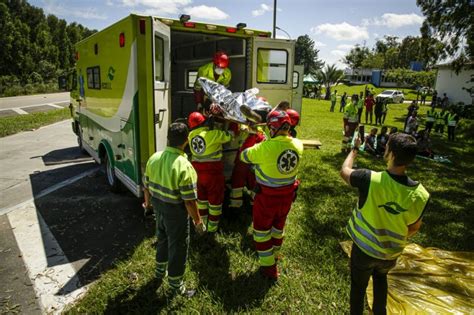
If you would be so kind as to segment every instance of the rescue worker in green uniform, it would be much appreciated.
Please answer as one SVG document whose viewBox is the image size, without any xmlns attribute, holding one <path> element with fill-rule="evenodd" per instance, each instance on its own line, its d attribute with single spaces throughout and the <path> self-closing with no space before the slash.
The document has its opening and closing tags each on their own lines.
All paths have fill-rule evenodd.
<svg viewBox="0 0 474 315">
<path fill-rule="evenodd" d="M 337 96 L 337 90 L 333 90 L 335 91 L 331 94 L 331 101 L 330 112 L 334 112 L 335 104 L 336 106 Z"/>
<path fill-rule="evenodd" d="M 455 130 L 459 119 L 453 108 L 452 107 L 447 115 L 448 136 L 448 140 L 453 141 L 455 140 Z"/>
<path fill-rule="evenodd" d="M 444 109 L 443 108 L 441 112 L 436 112 L 435 121 L 435 132 L 439 133 L 442 135 L 444 132 L 444 127 L 446 124 L 446 123 L 448 112 Z"/>
<path fill-rule="evenodd" d="M 203 77 L 223 85 L 227 88 L 230 84 L 231 78 L 231 72 L 228 67 L 229 63 L 229 58 L 226 53 L 219 51 L 214 54 L 213 61 L 202 66 L 198 69 L 198 73 L 194 85 L 194 97 L 198 112 L 201 111 L 205 103 L 204 100 L 204 93 L 200 84 L 197 78 Z M 206 108 L 207 112 L 210 108 Z"/>
<path fill-rule="evenodd" d="M 164 151 L 154 153 L 148 160 L 143 178 L 144 190 L 144 208 L 153 207 L 155 213 L 157 234 L 156 271 L 156 278 L 160 286 L 166 274 L 174 294 L 181 294 L 189 296 L 194 295 L 195 290 L 186 290 L 183 279 L 185 268 L 189 243 L 189 215 L 192 219 L 196 229 L 200 234 L 206 231 L 197 208 L 197 175 L 183 150 L 187 144 L 188 128 L 184 123 L 172 123 L 168 130 L 168 145 Z"/>
<path fill-rule="evenodd" d="M 430 133 L 433 127 L 436 120 L 436 112 L 434 108 L 430 107 L 431 108 L 427 111 L 426 118 L 425 129 L 428 134 Z"/>
<path fill-rule="evenodd" d="M 351 257 L 351 279 L 350 310 L 351 314 L 363 314 L 365 294 L 369 279 L 372 275 L 374 296 L 373 307 L 374 314 L 386 314 L 387 288 L 387 273 L 395 266 L 397 258 L 402 252 L 407 243 L 407 239 L 416 233 L 421 225 L 422 216 L 430 195 L 421 183 L 414 181 L 406 175 L 407 166 L 415 159 L 417 151 L 417 142 L 413 136 L 401 133 L 396 133 L 390 136 L 384 156 L 387 163 L 387 169 L 381 172 L 377 172 L 366 169 L 353 170 L 353 163 L 357 155 L 360 140 L 356 141 L 355 146 L 348 155 L 342 166 L 340 173 L 345 182 L 353 187 L 357 187 L 359 192 L 358 204 L 354 208 L 346 229 L 353 242 Z"/>
</svg>

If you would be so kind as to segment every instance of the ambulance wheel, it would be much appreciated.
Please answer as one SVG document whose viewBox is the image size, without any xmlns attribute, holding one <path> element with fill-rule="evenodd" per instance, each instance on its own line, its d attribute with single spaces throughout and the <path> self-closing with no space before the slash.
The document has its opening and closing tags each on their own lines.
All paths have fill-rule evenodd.
<svg viewBox="0 0 474 315">
<path fill-rule="evenodd" d="M 115 173 L 114 167 L 109 159 L 107 154 L 105 154 L 104 161 L 105 166 L 105 170 L 107 182 L 112 192 L 119 192 L 121 187 L 120 182 Z"/>
</svg>

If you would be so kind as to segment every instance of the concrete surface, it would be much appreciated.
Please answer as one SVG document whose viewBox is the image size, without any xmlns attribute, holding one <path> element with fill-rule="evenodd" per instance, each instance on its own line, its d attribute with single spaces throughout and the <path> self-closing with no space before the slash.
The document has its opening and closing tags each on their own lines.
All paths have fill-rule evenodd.
<svg viewBox="0 0 474 315">
<path fill-rule="evenodd" d="M 64 93 L 59 93 L 35 95 L 20 96 L 12 97 L 0 98 L 0 117 L 3 117 L 19 115 L 25 115 L 37 112 L 43 112 L 56 109 L 63 108 L 69 105 L 69 92 L 62 92 Z"/>
</svg>

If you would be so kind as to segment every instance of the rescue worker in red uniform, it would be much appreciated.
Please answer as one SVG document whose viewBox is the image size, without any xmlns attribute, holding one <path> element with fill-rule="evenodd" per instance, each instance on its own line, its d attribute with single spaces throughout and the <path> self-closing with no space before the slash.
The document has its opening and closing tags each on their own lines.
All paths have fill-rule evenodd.
<svg viewBox="0 0 474 315">
<path fill-rule="evenodd" d="M 230 195 L 230 202 L 229 207 L 234 208 L 241 208 L 243 204 L 243 197 L 244 187 L 246 187 L 248 191 L 253 192 L 255 185 L 255 175 L 252 171 L 249 164 L 244 163 L 240 159 L 240 155 L 242 151 L 248 148 L 252 147 L 256 144 L 261 142 L 265 140 L 265 135 L 260 128 L 254 129 L 250 127 L 249 134 L 239 149 L 234 162 L 234 166 L 231 179 L 231 183 L 232 189 Z M 253 204 L 253 201 L 250 202 Z"/>
<path fill-rule="evenodd" d="M 205 96 L 201 86 L 197 78 L 203 77 L 223 85 L 227 88 L 229 86 L 231 79 L 231 72 L 228 67 L 229 63 L 229 57 L 223 51 L 219 51 L 214 54 L 213 61 L 202 66 L 198 69 L 198 73 L 194 85 L 194 97 L 198 112 L 202 110 L 204 104 L 204 98 Z M 209 111 L 209 107 L 205 110 Z"/>
<path fill-rule="evenodd" d="M 267 125 L 270 130 L 271 138 L 243 151 L 240 156 L 242 161 L 254 165 L 257 184 L 253 210 L 253 236 L 260 263 L 262 275 L 273 280 L 278 280 L 278 271 L 276 263 L 276 258 L 283 242 L 283 232 L 287 216 L 296 195 L 296 189 L 299 183 L 296 177 L 300 159 L 303 153 L 303 146 L 302 142 L 290 136 L 289 131 L 291 124 L 290 116 L 284 111 L 276 110 L 267 115 Z"/>
<path fill-rule="evenodd" d="M 188 137 L 190 149 L 192 154 L 192 164 L 196 171 L 198 176 L 197 186 L 198 194 L 198 208 L 203 222 L 207 227 L 208 232 L 212 233 L 217 231 L 219 220 L 222 213 L 222 205 L 224 198 L 225 185 L 224 170 L 224 166 L 222 160 L 222 145 L 227 142 L 231 141 L 231 133 L 221 130 L 211 129 L 205 124 L 206 119 L 200 112 L 192 112 L 188 118 L 188 125 L 191 130 Z"/>
</svg>

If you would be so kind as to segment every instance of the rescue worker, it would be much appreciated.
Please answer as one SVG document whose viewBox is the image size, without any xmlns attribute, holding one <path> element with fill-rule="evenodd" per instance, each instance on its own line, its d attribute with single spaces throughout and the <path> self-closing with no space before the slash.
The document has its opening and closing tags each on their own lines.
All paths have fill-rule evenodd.
<svg viewBox="0 0 474 315">
<path fill-rule="evenodd" d="M 213 61 L 202 66 L 198 69 L 198 73 L 194 85 L 194 97 L 197 108 L 198 111 L 202 111 L 204 103 L 205 96 L 201 86 L 197 78 L 203 77 L 228 87 L 230 83 L 231 79 L 231 72 L 228 67 L 229 63 L 229 57 L 223 51 L 219 51 L 214 54 Z M 205 110 L 209 110 L 208 108 Z"/>
<path fill-rule="evenodd" d="M 442 136 L 444 132 L 444 127 L 446 123 L 448 112 L 443 109 L 439 112 L 436 112 L 435 121 L 436 122 L 435 127 L 435 132 L 439 132 Z"/>
<path fill-rule="evenodd" d="M 386 314 L 387 288 L 387 273 L 395 266 L 397 257 L 401 254 L 407 243 L 407 239 L 416 233 L 421 226 L 422 216 L 430 196 L 422 184 L 411 179 L 406 175 L 407 167 L 415 158 L 417 151 L 417 144 L 415 138 L 409 135 L 401 133 L 395 133 L 389 138 L 384 156 L 387 163 L 387 169 L 381 172 L 377 172 L 366 169 L 353 170 L 353 164 L 358 152 L 359 140 L 356 141 L 355 146 L 348 155 L 341 168 L 340 175 L 347 184 L 353 187 L 357 187 L 359 192 L 358 204 L 353 210 L 346 229 L 353 242 L 350 262 L 351 270 L 350 314 L 363 314 L 364 308 L 364 299 L 369 279 L 372 275 L 374 296 L 373 305 L 373 314 Z"/>
<path fill-rule="evenodd" d="M 426 118 L 425 129 L 427 133 L 430 133 L 434 125 L 436 118 L 436 112 L 434 108 L 430 107 L 431 108 L 427 111 Z"/>
<path fill-rule="evenodd" d="M 343 118 L 344 132 L 342 143 L 342 151 L 346 153 L 346 150 L 350 149 L 350 145 L 352 137 L 358 125 L 358 114 L 357 110 L 356 105 L 358 101 L 358 97 L 355 93 L 351 98 L 351 100 L 346 107 Z"/>
<path fill-rule="evenodd" d="M 287 113 L 283 111 L 276 110 L 269 113 L 267 117 L 267 125 L 270 130 L 271 138 L 243 151 L 240 156 L 243 162 L 254 165 L 257 184 L 253 210 L 253 236 L 261 267 L 260 271 L 264 277 L 274 280 L 278 280 L 278 272 L 276 260 L 283 241 L 283 233 L 286 220 L 292 204 L 296 197 L 296 192 L 299 182 L 296 178 L 300 160 L 303 153 L 303 143 L 297 139 L 290 137 L 289 132 L 291 121 Z"/>
<path fill-rule="evenodd" d="M 331 103 L 330 112 L 334 112 L 335 104 L 336 106 L 337 94 L 337 90 L 333 90 L 335 91 L 331 94 Z"/>
<path fill-rule="evenodd" d="M 455 140 L 455 129 L 457 125 L 458 121 L 458 117 L 453 108 L 451 108 L 447 116 L 448 136 L 448 140 L 453 141 Z"/>
<path fill-rule="evenodd" d="M 257 128 L 249 127 L 248 135 L 239 149 L 234 162 L 234 166 L 231 179 L 231 185 L 232 189 L 230 195 L 230 199 L 229 208 L 241 208 L 243 205 L 243 194 L 245 186 L 250 193 L 251 191 L 251 205 L 253 205 L 253 192 L 255 185 L 255 175 L 248 164 L 245 163 L 240 160 L 240 153 L 244 150 L 253 146 L 265 140 L 265 134 L 261 128 Z"/>
<path fill-rule="evenodd" d="M 183 279 L 189 243 L 189 216 L 191 217 L 198 233 L 203 233 L 205 229 L 197 208 L 197 192 L 196 188 L 197 182 L 197 176 L 196 172 L 187 158 L 184 149 L 187 144 L 188 128 L 184 123 L 174 123 L 169 126 L 168 133 L 168 145 L 164 151 L 154 153 L 149 159 L 147 163 L 143 180 L 144 188 L 144 209 L 153 206 L 155 214 L 157 231 L 156 276 L 159 286 L 163 281 L 164 277 L 168 274 L 168 280 L 174 294 L 183 294 L 190 296 L 194 294 L 194 290 L 186 290 Z"/>
<path fill-rule="evenodd" d="M 299 122 L 300 118 L 298 111 L 291 109 L 286 110 L 286 111 L 290 118 L 291 123 L 291 127 L 290 128 L 289 133 L 291 137 L 295 138 L 297 137 L 297 133 L 296 129 L 295 129 Z"/>
<path fill-rule="evenodd" d="M 220 217 L 222 213 L 222 205 L 224 198 L 225 187 L 224 168 L 222 160 L 222 145 L 227 142 L 231 141 L 231 134 L 226 131 L 215 129 L 211 129 L 205 124 L 206 119 L 200 112 L 192 112 L 188 118 L 188 125 L 191 130 L 188 137 L 190 148 L 192 155 L 192 164 L 197 172 L 198 176 L 197 186 L 198 190 L 198 205 L 199 211 L 208 232 L 213 233 L 217 231 Z"/>
</svg>

